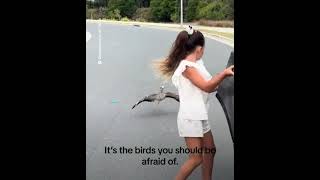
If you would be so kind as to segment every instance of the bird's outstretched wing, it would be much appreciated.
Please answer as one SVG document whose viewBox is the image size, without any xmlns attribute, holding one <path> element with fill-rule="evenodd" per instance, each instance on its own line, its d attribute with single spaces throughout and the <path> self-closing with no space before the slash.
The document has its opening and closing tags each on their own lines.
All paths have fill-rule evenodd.
<svg viewBox="0 0 320 180">
<path fill-rule="evenodd" d="M 169 92 L 166 92 L 165 95 L 166 99 L 168 96 L 168 98 L 172 98 L 179 102 L 180 102 L 179 97 L 179 95 Z"/>
<path fill-rule="evenodd" d="M 146 96 L 142 99 L 137 102 L 132 108 L 133 109 L 134 108 L 141 103 L 146 101 L 147 102 L 151 102 L 155 101 L 155 100 L 157 96 L 157 94 L 152 94 L 148 96 Z"/>
</svg>

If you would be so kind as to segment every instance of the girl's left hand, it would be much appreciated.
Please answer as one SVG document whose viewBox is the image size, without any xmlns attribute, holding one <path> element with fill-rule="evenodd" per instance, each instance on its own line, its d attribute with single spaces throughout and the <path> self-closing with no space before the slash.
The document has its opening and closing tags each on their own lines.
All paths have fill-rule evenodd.
<svg viewBox="0 0 320 180">
<path fill-rule="evenodd" d="M 226 76 L 233 76 L 234 74 L 234 65 L 232 65 L 230 66 L 223 71 L 223 72 L 225 75 Z"/>
</svg>

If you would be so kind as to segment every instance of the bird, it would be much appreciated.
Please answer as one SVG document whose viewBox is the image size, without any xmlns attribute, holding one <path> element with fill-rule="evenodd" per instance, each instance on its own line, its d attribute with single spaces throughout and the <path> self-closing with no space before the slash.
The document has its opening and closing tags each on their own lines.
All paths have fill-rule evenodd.
<svg viewBox="0 0 320 180">
<path fill-rule="evenodd" d="M 152 94 L 148 96 L 146 96 L 140 100 L 135 104 L 134 105 L 132 108 L 133 109 L 138 105 L 143 102 L 152 102 L 157 101 L 158 104 L 163 100 L 167 98 L 171 98 L 176 100 L 176 101 L 180 102 L 179 99 L 179 95 L 169 92 L 165 92 L 165 93 L 163 92 L 164 88 L 164 86 L 160 86 L 160 92 L 157 94 Z"/>
</svg>

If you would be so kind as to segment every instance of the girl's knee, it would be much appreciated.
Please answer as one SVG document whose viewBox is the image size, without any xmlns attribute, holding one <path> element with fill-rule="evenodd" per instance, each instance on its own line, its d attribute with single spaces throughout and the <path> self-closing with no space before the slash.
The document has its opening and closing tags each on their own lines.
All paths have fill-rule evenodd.
<svg viewBox="0 0 320 180">
<path fill-rule="evenodd" d="M 197 156 L 191 156 L 190 158 L 195 165 L 200 165 L 202 163 L 203 159 L 204 158 L 200 155 L 195 155 Z"/>
</svg>

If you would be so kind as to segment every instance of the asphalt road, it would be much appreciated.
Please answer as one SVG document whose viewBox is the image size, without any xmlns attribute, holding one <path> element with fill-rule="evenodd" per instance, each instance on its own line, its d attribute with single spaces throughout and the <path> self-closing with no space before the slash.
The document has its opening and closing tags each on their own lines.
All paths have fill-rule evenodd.
<svg viewBox="0 0 320 180">
<path fill-rule="evenodd" d="M 92 23 L 87 23 L 87 34 L 86 63 L 86 170 L 87 180 L 168 180 L 173 179 L 179 168 L 186 159 L 187 154 L 169 154 L 165 155 L 151 154 L 119 154 L 119 148 L 117 154 L 105 153 L 105 146 L 118 148 L 122 146 L 132 148 L 136 147 L 173 148 L 186 147 L 184 140 L 178 135 L 176 118 L 179 106 L 177 102 L 171 99 L 166 99 L 159 104 L 151 103 L 143 103 L 131 110 L 132 105 L 145 96 L 159 91 L 160 85 L 165 85 L 165 91 L 178 92 L 170 82 L 164 83 L 155 76 L 150 66 L 152 60 L 166 56 L 178 32 L 141 27 L 105 24 L 101 24 L 101 64 L 99 60 L 99 37 L 98 24 Z M 233 146 L 225 115 L 214 93 L 211 96 L 211 104 L 209 114 L 209 120 L 217 149 L 214 165 L 214 180 L 234 180 L 234 165 Z M 203 60 L 209 72 L 213 75 L 223 69 L 226 65 L 232 48 L 219 42 L 206 38 L 206 48 Z M 149 158 L 156 159 L 161 158 L 172 159 L 177 158 L 178 165 L 142 165 L 142 159 Z M 199 166 L 188 179 L 195 180 L 201 179 L 201 170 Z"/>
</svg>

